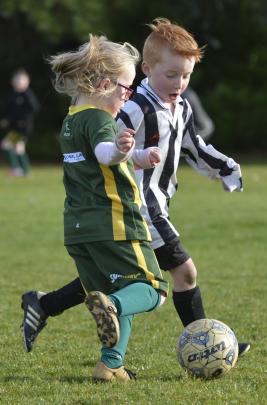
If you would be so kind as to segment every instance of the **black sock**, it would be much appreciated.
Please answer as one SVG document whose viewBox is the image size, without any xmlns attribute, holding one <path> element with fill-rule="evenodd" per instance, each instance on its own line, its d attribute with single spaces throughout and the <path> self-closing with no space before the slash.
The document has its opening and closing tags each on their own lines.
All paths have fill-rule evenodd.
<svg viewBox="0 0 267 405">
<path fill-rule="evenodd" d="M 44 312 L 49 316 L 53 316 L 58 315 L 67 309 L 83 303 L 85 298 L 85 293 L 79 278 L 77 278 L 70 283 L 59 289 L 55 291 L 49 293 L 45 295 L 40 298 L 40 304 Z"/>
<path fill-rule="evenodd" d="M 184 326 L 186 326 L 190 323 L 198 319 L 206 318 L 203 306 L 202 301 L 200 290 L 198 286 L 194 288 L 186 291 L 180 292 L 173 292 L 173 302 L 177 312 Z"/>
</svg>

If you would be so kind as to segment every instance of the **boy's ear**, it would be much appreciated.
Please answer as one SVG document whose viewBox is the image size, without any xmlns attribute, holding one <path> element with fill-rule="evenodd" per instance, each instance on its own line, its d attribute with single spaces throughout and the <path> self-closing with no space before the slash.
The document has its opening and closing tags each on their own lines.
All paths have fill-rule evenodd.
<svg viewBox="0 0 267 405">
<path fill-rule="evenodd" d="M 141 65 L 142 72 L 146 75 L 145 76 L 149 77 L 150 73 L 150 68 L 148 64 L 144 61 L 143 61 Z"/>
</svg>

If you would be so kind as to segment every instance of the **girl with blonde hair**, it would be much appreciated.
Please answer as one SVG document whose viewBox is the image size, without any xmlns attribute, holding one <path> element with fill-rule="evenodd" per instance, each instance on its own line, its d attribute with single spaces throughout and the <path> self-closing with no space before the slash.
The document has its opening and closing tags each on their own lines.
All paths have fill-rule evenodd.
<svg viewBox="0 0 267 405">
<path fill-rule="evenodd" d="M 60 138 L 61 151 L 63 155 L 64 183 L 66 194 L 64 210 L 64 240 L 67 251 L 74 260 L 84 289 L 86 293 L 85 302 L 96 322 L 98 335 L 102 343 L 101 358 L 92 374 L 94 379 L 107 381 L 116 379 L 126 381 L 135 378 L 135 374 L 124 368 L 124 359 L 131 330 L 132 319 L 135 314 L 152 310 L 163 302 L 169 286 L 163 278 L 153 251 L 150 246 L 150 234 L 140 212 L 141 201 L 136 183 L 132 158 L 139 167 L 155 167 L 160 160 L 159 149 L 154 147 L 139 151 L 135 149 L 134 130 L 126 128 L 119 132 L 114 118 L 132 93 L 131 86 L 135 76 L 135 67 L 139 60 L 139 52 L 129 43 L 118 44 L 110 41 L 103 36 L 90 35 L 89 41 L 74 52 L 68 52 L 53 56 L 49 60 L 55 76 L 55 89 L 59 92 L 69 95 L 72 101 L 68 113 L 63 122 Z M 35 337 L 45 325 L 45 318 L 34 319 L 34 314 L 38 314 L 40 293 L 31 291 L 23 295 L 24 320 L 22 326 L 22 332 L 26 350 L 30 352 Z"/>
</svg>

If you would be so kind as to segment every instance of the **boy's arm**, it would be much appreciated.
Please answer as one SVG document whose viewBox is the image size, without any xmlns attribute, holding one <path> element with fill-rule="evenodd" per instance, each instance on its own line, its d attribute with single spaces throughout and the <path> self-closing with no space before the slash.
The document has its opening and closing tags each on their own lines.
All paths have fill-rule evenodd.
<svg viewBox="0 0 267 405">
<path fill-rule="evenodd" d="M 212 179 L 217 178 L 221 179 L 224 189 L 229 192 L 238 191 L 243 191 L 242 176 L 240 166 L 231 158 L 230 158 L 216 150 L 212 145 L 206 145 L 202 138 L 194 133 L 192 130 L 186 130 L 183 138 L 181 150 L 188 164 L 201 174 L 206 176 Z"/>
</svg>

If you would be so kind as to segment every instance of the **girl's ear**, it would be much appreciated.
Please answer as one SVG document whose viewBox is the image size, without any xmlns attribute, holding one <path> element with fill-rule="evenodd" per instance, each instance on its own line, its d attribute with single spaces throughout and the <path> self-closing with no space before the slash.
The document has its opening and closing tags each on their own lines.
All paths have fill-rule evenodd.
<svg viewBox="0 0 267 405">
<path fill-rule="evenodd" d="M 145 76 L 149 77 L 150 75 L 150 68 L 148 64 L 144 61 L 143 61 L 141 65 L 142 72 L 146 75 Z"/>
<path fill-rule="evenodd" d="M 109 78 L 105 78 L 101 80 L 98 87 L 101 90 L 109 90 L 107 89 L 111 86 L 110 85 L 111 82 Z"/>
</svg>

